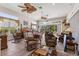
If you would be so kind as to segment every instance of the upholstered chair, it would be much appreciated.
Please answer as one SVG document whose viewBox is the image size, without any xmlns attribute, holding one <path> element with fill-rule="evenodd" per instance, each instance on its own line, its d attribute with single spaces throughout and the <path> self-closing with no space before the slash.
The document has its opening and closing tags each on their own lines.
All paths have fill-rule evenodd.
<svg viewBox="0 0 79 59">
<path fill-rule="evenodd" d="M 57 38 L 52 34 L 47 34 L 46 32 L 45 37 L 46 45 L 49 47 L 55 47 L 57 43 Z"/>
<path fill-rule="evenodd" d="M 74 51 L 75 54 L 75 51 L 76 43 L 75 43 L 71 40 L 67 40 L 66 47 L 66 51 L 69 50 Z"/>
<path fill-rule="evenodd" d="M 28 32 L 28 35 L 26 39 L 27 46 L 27 50 L 30 51 L 37 48 L 37 40 L 33 37 L 33 33 L 32 32 Z"/>
</svg>

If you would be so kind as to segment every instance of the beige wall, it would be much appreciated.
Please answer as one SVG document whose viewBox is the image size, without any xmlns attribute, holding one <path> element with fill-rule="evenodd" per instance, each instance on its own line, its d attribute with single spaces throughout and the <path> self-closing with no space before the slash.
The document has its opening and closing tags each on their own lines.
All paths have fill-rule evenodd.
<svg viewBox="0 0 79 59">
<path fill-rule="evenodd" d="M 79 10 L 69 21 L 71 27 L 72 29 L 73 35 L 76 39 L 78 43 L 79 41 Z"/>
</svg>

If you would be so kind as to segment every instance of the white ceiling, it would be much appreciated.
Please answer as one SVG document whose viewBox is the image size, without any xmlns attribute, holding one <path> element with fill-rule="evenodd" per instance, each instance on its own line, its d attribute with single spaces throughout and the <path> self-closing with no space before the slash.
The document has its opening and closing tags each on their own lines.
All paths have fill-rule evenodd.
<svg viewBox="0 0 79 59">
<path fill-rule="evenodd" d="M 75 4 L 69 3 L 57 3 L 54 5 L 51 3 L 32 3 L 32 5 L 34 5 L 37 9 L 37 11 L 32 13 L 33 14 L 28 14 L 25 12 L 21 12 L 21 8 L 17 7 L 17 5 L 22 5 L 22 3 L 4 3 L 0 4 L 0 6 L 2 6 L 14 11 L 20 13 L 20 14 L 24 14 L 33 19 L 36 20 L 40 19 L 41 16 L 45 16 L 48 15 L 48 18 L 52 18 L 59 17 L 67 16 L 67 15 L 73 8 Z M 42 6 L 42 9 L 39 9 L 40 6 Z M 42 12 L 41 13 L 41 11 L 42 11 Z"/>
</svg>

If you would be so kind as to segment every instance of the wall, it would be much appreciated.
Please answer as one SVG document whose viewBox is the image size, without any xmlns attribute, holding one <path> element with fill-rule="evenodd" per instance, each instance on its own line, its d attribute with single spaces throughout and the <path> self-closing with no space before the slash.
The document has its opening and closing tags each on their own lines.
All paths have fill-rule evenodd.
<svg viewBox="0 0 79 59">
<path fill-rule="evenodd" d="M 22 14 L 18 16 L 20 17 L 18 19 L 20 20 L 20 24 L 22 24 L 22 27 L 27 27 L 30 28 L 31 27 L 31 23 L 34 22 L 34 19 L 31 18 L 26 16 L 26 14 Z M 28 22 L 28 25 L 26 26 L 23 24 L 23 20 L 24 21 Z"/>
<path fill-rule="evenodd" d="M 77 42 L 79 42 L 79 10 L 69 21 L 70 25 L 72 29 L 73 35 L 76 39 Z"/>
<path fill-rule="evenodd" d="M 75 36 L 76 42 L 79 42 L 79 4 L 78 3 L 74 5 L 74 7 L 71 11 L 67 16 L 67 20 L 70 24 L 72 31 L 74 38 Z"/>
<path fill-rule="evenodd" d="M 68 19 L 66 20 L 70 20 L 75 14 L 79 9 L 79 4 L 77 2 L 73 7 L 73 8 L 69 13 L 66 18 Z"/>
</svg>

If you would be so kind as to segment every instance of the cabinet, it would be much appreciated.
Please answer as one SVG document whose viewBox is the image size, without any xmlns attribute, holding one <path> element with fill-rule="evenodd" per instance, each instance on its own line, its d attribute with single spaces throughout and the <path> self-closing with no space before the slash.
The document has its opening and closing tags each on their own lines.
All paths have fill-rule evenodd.
<svg viewBox="0 0 79 59">
<path fill-rule="evenodd" d="M 1 41 L 1 50 L 4 49 L 8 48 L 7 47 L 7 35 L 3 34 L 5 35 L 1 35 L 0 37 Z"/>
</svg>

